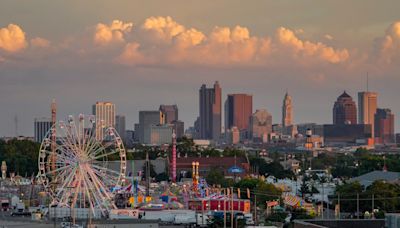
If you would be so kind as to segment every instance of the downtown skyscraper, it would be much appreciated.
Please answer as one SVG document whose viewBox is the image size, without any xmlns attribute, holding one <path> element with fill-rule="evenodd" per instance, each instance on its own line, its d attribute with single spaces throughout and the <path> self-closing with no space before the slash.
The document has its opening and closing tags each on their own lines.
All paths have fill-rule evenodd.
<svg viewBox="0 0 400 228">
<path fill-rule="evenodd" d="M 357 124 L 357 109 L 356 104 L 353 100 L 351 96 L 344 91 L 337 99 L 338 100 L 334 103 L 333 110 L 333 124 L 337 125 L 346 124 Z"/>
<path fill-rule="evenodd" d="M 97 103 L 92 106 L 92 114 L 95 115 L 96 120 L 95 125 L 95 137 L 97 140 L 101 140 L 104 138 L 104 134 L 105 130 L 109 127 L 115 127 L 115 106 L 113 103 L 109 102 L 95 102 Z"/>
<path fill-rule="evenodd" d="M 371 125 L 372 133 L 372 138 L 374 138 L 374 133 L 375 129 L 374 124 L 375 115 L 377 110 L 377 99 L 378 95 L 376 92 L 372 92 L 366 91 L 368 92 L 359 92 L 358 95 L 358 112 L 359 110 L 358 120 L 360 124 L 369 124 Z"/>
<path fill-rule="evenodd" d="M 249 125 L 250 118 L 253 112 L 252 99 L 252 95 L 244 94 L 229 94 L 225 103 L 225 128 L 230 129 L 235 126 L 240 130 L 247 130 Z"/>
<path fill-rule="evenodd" d="M 394 122 L 394 115 L 390 109 L 382 109 L 378 108 L 376 113 L 375 116 L 375 142 L 378 144 L 388 144 L 395 143 Z"/>
<path fill-rule="evenodd" d="M 219 139 L 221 132 L 221 98 L 222 90 L 217 80 L 214 84 L 213 88 L 207 88 L 205 84 L 202 85 L 199 91 L 199 138 L 204 139 L 209 139 L 217 141 Z"/>
<path fill-rule="evenodd" d="M 284 97 L 282 109 L 282 126 L 285 127 L 293 125 L 293 111 L 292 102 L 292 98 L 287 91 Z"/>
</svg>

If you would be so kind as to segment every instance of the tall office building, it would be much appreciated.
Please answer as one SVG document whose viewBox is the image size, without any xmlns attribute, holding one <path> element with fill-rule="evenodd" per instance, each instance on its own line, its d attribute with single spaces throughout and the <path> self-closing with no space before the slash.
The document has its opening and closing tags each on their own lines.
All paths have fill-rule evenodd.
<svg viewBox="0 0 400 228">
<path fill-rule="evenodd" d="M 365 92 L 359 92 L 358 95 L 358 103 L 359 119 L 359 123 L 362 124 L 370 124 L 372 128 L 372 134 L 374 134 L 374 121 L 375 115 L 377 108 L 377 93 L 373 92 L 367 92 L 369 91 Z M 372 138 L 374 138 L 374 135 L 372 135 Z"/>
<path fill-rule="evenodd" d="M 289 126 L 293 124 L 293 111 L 292 102 L 292 98 L 287 91 L 284 97 L 282 109 L 282 126 L 285 127 Z"/>
<path fill-rule="evenodd" d="M 241 131 L 248 129 L 249 123 L 250 118 L 252 114 L 252 95 L 244 94 L 229 94 L 225 103 L 225 128 L 230 129 L 235 126 Z"/>
<path fill-rule="evenodd" d="M 126 123 L 125 116 L 123 115 L 116 115 L 115 120 L 115 128 L 118 133 L 123 141 L 125 142 L 126 140 Z"/>
<path fill-rule="evenodd" d="M 140 111 L 139 114 L 139 128 L 138 141 L 141 143 L 150 143 L 151 141 L 151 126 L 155 126 L 158 125 L 163 124 L 163 118 L 164 118 L 161 112 L 159 111 Z"/>
<path fill-rule="evenodd" d="M 165 121 L 165 123 L 167 123 L 168 124 L 178 120 L 178 109 L 177 105 L 160 105 L 159 110 L 159 111 L 163 113 Z"/>
<path fill-rule="evenodd" d="M 267 110 L 263 109 L 259 110 L 255 110 L 257 111 L 251 116 L 250 121 L 249 127 L 250 137 L 253 141 L 262 142 L 266 142 L 270 133 L 272 133 L 272 116 Z"/>
<path fill-rule="evenodd" d="M 52 122 L 51 118 L 46 118 L 42 117 L 44 118 L 35 118 L 34 121 L 34 138 L 35 142 L 41 143 L 52 126 Z"/>
<path fill-rule="evenodd" d="M 394 122 L 394 115 L 391 111 L 390 109 L 380 109 L 378 108 L 375 115 L 375 142 L 379 144 L 386 144 L 395 143 Z"/>
<path fill-rule="evenodd" d="M 179 120 L 177 120 L 172 122 L 171 121 L 171 125 L 172 125 L 175 132 L 176 136 L 177 139 L 182 138 L 184 135 L 184 122 Z"/>
<path fill-rule="evenodd" d="M 333 124 L 337 125 L 338 124 L 357 124 L 357 109 L 356 105 L 351 96 L 346 93 L 346 91 L 345 91 L 336 99 L 338 100 L 334 103 L 333 110 Z"/>
<path fill-rule="evenodd" d="M 95 115 L 96 120 L 95 125 L 96 131 L 95 129 L 96 138 L 97 140 L 101 140 L 104 138 L 104 134 L 105 130 L 109 127 L 115 127 L 115 106 L 113 103 L 109 102 L 96 102 L 96 104 L 92 106 L 92 114 Z"/>
<path fill-rule="evenodd" d="M 199 91 L 199 137 L 202 139 L 211 139 L 216 141 L 219 139 L 221 132 L 221 96 L 222 90 L 217 80 L 212 88 L 206 88 L 206 85 L 202 85 Z"/>
<path fill-rule="evenodd" d="M 148 139 L 146 138 L 144 143 L 147 144 L 157 145 L 170 144 L 172 143 L 173 126 L 170 124 L 165 124 L 163 125 L 151 125 L 150 128 L 150 136 Z"/>
</svg>

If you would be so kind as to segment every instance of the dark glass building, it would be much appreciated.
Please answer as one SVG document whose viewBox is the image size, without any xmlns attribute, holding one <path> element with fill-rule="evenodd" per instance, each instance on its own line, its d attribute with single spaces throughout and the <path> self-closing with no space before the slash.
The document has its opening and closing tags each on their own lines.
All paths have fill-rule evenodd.
<svg viewBox="0 0 400 228">
<path fill-rule="evenodd" d="M 249 125 L 250 118 L 252 114 L 252 95 L 244 94 L 229 94 L 225 103 L 225 128 L 230 129 L 235 126 L 240 130 L 247 130 Z"/>
<path fill-rule="evenodd" d="M 221 133 L 221 93 L 222 93 L 220 85 L 217 80 L 212 88 L 206 88 L 206 85 L 202 85 L 199 91 L 199 139 L 209 139 L 217 141 L 220 137 Z"/>
<path fill-rule="evenodd" d="M 391 111 L 390 109 L 380 109 L 378 108 L 375 114 L 375 130 L 374 128 L 375 134 L 375 142 L 378 144 L 386 144 L 395 143 L 394 122 L 394 115 Z"/>
<path fill-rule="evenodd" d="M 357 124 L 357 107 L 351 96 L 349 95 L 344 91 L 343 94 L 338 97 L 337 100 L 334 105 L 333 110 L 333 124 Z"/>
</svg>

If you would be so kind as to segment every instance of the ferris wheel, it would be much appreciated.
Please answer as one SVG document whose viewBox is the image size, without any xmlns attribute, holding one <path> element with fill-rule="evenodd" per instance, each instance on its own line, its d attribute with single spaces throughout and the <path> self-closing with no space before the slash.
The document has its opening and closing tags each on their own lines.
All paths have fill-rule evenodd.
<svg viewBox="0 0 400 228">
<path fill-rule="evenodd" d="M 126 153 L 121 138 L 113 127 L 104 127 L 102 122 L 96 124 L 94 116 L 87 116 L 80 114 L 77 121 L 72 115 L 68 117 L 67 121 L 60 121 L 55 123 L 48 132 L 41 145 L 39 153 L 39 178 L 52 198 L 52 204 L 58 207 L 83 208 L 90 208 L 92 215 L 97 214 L 96 210 L 100 210 L 103 216 L 106 216 L 111 209 L 115 209 L 113 189 L 123 186 L 126 175 Z M 111 168 L 108 160 L 118 161 L 120 162 L 113 162 L 114 167 Z M 98 139 L 100 134 L 103 139 Z"/>
</svg>

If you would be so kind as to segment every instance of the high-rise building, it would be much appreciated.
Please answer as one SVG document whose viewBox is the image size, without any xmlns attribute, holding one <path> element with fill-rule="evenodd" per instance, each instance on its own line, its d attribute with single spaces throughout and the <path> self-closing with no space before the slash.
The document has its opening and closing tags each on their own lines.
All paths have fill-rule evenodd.
<svg viewBox="0 0 400 228">
<path fill-rule="evenodd" d="M 155 145 L 170 144 L 172 143 L 173 126 L 170 124 L 165 124 L 163 125 L 151 125 L 150 128 L 150 136 L 149 141 L 146 141 L 143 143 Z"/>
<path fill-rule="evenodd" d="M 217 80 L 212 88 L 206 88 L 205 84 L 202 85 L 199 91 L 199 138 L 204 139 L 211 139 L 216 141 L 219 139 L 221 132 L 221 96 L 222 90 Z"/>
<path fill-rule="evenodd" d="M 140 125 L 139 123 L 135 123 L 134 126 L 134 140 L 135 142 L 139 142 L 140 129 Z"/>
<path fill-rule="evenodd" d="M 262 142 L 266 142 L 266 139 L 268 139 L 268 135 L 273 132 L 272 131 L 272 116 L 267 110 L 263 109 L 259 110 L 255 110 L 257 111 L 252 115 L 250 119 L 249 130 L 250 136 L 253 141 Z"/>
<path fill-rule="evenodd" d="M 125 116 L 123 115 L 116 115 L 115 124 L 115 128 L 118 133 L 123 141 L 126 142 L 126 123 Z"/>
<path fill-rule="evenodd" d="M 177 121 L 178 119 L 178 109 L 177 105 L 160 105 L 159 110 L 159 111 L 163 113 L 166 125 L 167 124 L 174 122 L 172 121 Z"/>
<path fill-rule="evenodd" d="M 184 134 L 184 122 L 179 120 L 175 120 L 177 121 L 172 121 L 171 123 L 175 132 L 176 136 L 176 138 L 182 138 Z"/>
<path fill-rule="evenodd" d="M 374 138 L 374 123 L 375 115 L 377 108 L 377 93 L 373 92 L 367 92 L 369 91 L 365 92 L 359 92 L 358 95 L 358 107 L 359 115 L 358 120 L 360 124 L 370 124 L 372 128 L 372 138 Z"/>
<path fill-rule="evenodd" d="M 390 109 L 380 109 L 378 108 L 375 115 L 375 142 L 379 144 L 386 144 L 395 143 L 394 122 L 394 115 L 391 111 Z"/>
<path fill-rule="evenodd" d="M 357 109 L 356 105 L 351 96 L 344 91 L 337 99 L 338 100 L 334 103 L 333 110 L 333 124 L 357 124 Z"/>
<path fill-rule="evenodd" d="M 225 129 L 231 129 L 235 125 L 240 131 L 247 130 L 249 125 L 249 121 L 252 114 L 252 95 L 244 94 L 229 94 L 225 103 Z"/>
<path fill-rule="evenodd" d="M 98 140 L 103 140 L 105 130 L 109 127 L 115 127 L 115 106 L 113 103 L 109 102 L 95 102 L 97 103 L 92 106 L 92 114 L 95 115 L 96 120 L 95 125 L 95 138 Z"/>
<path fill-rule="evenodd" d="M 284 127 L 289 126 L 293 124 L 293 111 L 292 102 L 292 98 L 287 91 L 284 97 L 282 109 L 282 126 Z"/>
<path fill-rule="evenodd" d="M 154 126 L 158 125 L 163 124 L 163 116 L 161 112 L 159 111 L 140 111 L 139 114 L 139 132 L 138 139 L 140 143 L 150 143 L 151 141 L 151 126 L 154 125 Z"/>
<path fill-rule="evenodd" d="M 46 136 L 48 132 L 51 128 L 52 126 L 52 122 L 51 118 L 46 118 L 42 117 L 44 118 L 35 118 L 34 121 L 34 141 L 37 142 L 41 143 Z"/>
</svg>

